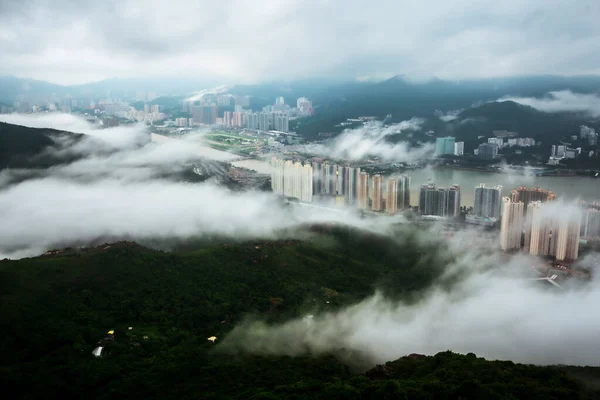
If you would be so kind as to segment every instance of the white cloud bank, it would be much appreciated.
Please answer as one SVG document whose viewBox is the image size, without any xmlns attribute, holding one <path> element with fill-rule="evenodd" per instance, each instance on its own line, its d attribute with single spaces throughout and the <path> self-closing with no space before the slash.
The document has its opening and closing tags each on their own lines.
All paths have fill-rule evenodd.
<svg viewBox="0 0 600 400">
<path fill-rule="evenodd" d="M 392 301 L 378 293 L 360 303 L 337 312 L 317 315 L 310 319 L 301 318 L 279 325 L 268 326 L 261 322 L 248 322 L 237 327 L 223 341 L 221 350 L 293 356 L 324 353 L 357 354 L 366 359 L 365 368 L 413 353 L 432 354 L 447 350 L 463 353 L 471 352 L 489 359 L 508 359 L 518 362 L 544 364 L 600 365 L 600 349 L 596 344 L 600 329 L 600 322 L 596 317 L 596 306 L 600 300 L 600 279 L 596 278 L 587 285 L 579 282 L 560 290 L 532 280 L 526 273 L 537 260 L 528 256 L 519 255 L 508 260 L 488 245 L 482 244 L 481 233 L 477 231 L 468 231 L 455 235 L 450 241 L 450 247 L 457 261 L 447 266 L 447 273 L 462 271 L 466 276 L 451 289 L 435 287 L 424 294 L 420 301 L 411 304 Z M 600 269 L 600 254 L 591 254 L 585 262 Z"/>
<path fill-rule="evenodd" d="M 347 130 L 325 144 L 313 144 L 299 147 L 299 151 L 335 158 L 354 160 L 362 160 L 370 156 L 375 156 L 385 161 L 409 162 L 433 157 L 434 147 L 431 143 L 420 147 L 412 147 L 406 142 L 392 143 L 388 141 L 389 136 L 400 134 L 408 130 L 420 130 L 424 120 L 417 118 L 412 119 L 388 126 L 384 126 L 381 122 L 370 122 L 359 128 Z"/>
<path fill-rule="evenodd" d="M 208 151 L 193 134 L 189 139 L 154 142 L 141 146 L 130 146 L 138 137 L 148 135 L 142 126 L 112 128 L 103 130 L 89 130 L 86 122 L 56 114 L 49 114 L 41 118 L 34 116 L 13 116 L 8 120 L 27 126 L 51 126 L 57 129 L 76 129 L 80 132 L 92 132 L 98 136 L 75 143 L 58 141 L 67 147 L 59 151 L 79 153 L 85 157 L 69 164 L 56 166 L 43 171 L 5 170 L 0 173 L 0 258 L 15 258 L 37 255 L 50 248 L 76 242 L 85 244 L 98 238 L 145 238 L 172 237 L 181 238 L 206 235 L 221 235 L 239 238 L 273 235 L 278 230 L 308 223 L 341 222 L 369 228 L 369 223 L 346 212 L 333 212 L 318 207 L 298 206 L 283 207 L 275 194 L 255 191 L 233 192 L 211 181 L 197 184 L 170 181 L 162 179 L 163 174 L 191 167 L 186 163 L 197 162 L 206 175 L 228 175 L 228 166 L 207 158 L 213 156 L 220 160 L 229 158 L 229 153 Z M 99 143 L 104 143 L 103 138 L 112 144 L 111 151 L 97 151 Z M 17 183 L 10 183 L 28 174 L 30 179 Z M 375 228 L 381 230 L 392 222 L 387 222 Z"/>
<path fill-rule="evenodd" d="M 593 117 L 600 117 L 600 95 L 596 94 L 589 94 L 575 93 L 568 90 L 558 91 L 550 92 L 545 96 L 540 98 L 524 97 L 505 97 L 497 101 L 513 101 L 520 104 L 532 107 L 540 111 L 549 113 L 566 112 L 578 112 L 585 113 Z"/>
</svg>

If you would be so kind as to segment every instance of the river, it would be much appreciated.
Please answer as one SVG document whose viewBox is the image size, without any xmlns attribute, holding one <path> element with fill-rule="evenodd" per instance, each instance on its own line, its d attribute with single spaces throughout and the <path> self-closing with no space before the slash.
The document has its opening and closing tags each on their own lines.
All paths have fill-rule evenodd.
<svg viewBox="0 0 600 400">
<path fill-rule="evenodd" d="M 519 186 L 539 187 L 551 190 L 556 194 L 558 199 L 571 200 L 579 199 L 589 201 L 600 201 L 600 179 L 579 176 L 559 177 L 539 177 L 532 174 L 520 175 L 513 173 L 495 173 L 467 170 L 427 168 L 412 170 L 405 172 L 411 179 L 411 205 L 418 205 L 419 189 L 421 185 L 429 182 L 441 186 L 449 186 L 457 183 L 461 188 L 461 205 L 472 207 L 475 187 L 481 183 L 491 186 L 499 185 L 503 186 L 503 195 L 508 195 L 511 190 Z M 234 166 L 255 170 L 260 173 L 270 174 L 270 167 L 268 163 L 260 160 L 252 159 L 232 162 Z M 207 147 L 201 155 L 215 159 L 225 160 L 237 157 L 229 153 Z M 153 135 L 153 141 L 159 141 L 171 139 L 161 135 Z"/>
</svg>

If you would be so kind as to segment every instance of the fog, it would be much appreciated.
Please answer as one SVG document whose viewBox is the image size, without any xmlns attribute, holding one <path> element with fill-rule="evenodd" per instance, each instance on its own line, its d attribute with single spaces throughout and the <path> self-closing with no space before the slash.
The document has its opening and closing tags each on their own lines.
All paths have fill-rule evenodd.
<svg viewBox="0 0 600 400">
<path fill-rule="evenodd" d="M 397 135 L 416 130 L 420 130 L 424 120 L 417 118 L 414 118 L 384 127 L 382 122 L 376 121 L 370 122 L 358 128 L 345 130 L 338 136 L 324 144 L 312 144 L 304 146 L 298 146 L 301 151 L 334 158 L 354 160 L 360 160 L 370 157 L 378 157 L 385 161 L 409 162 L 432 157 L 434 152 L 434 146 L 429 143 L 419 147 L 414 147 L 405 141 L 394 143 L 389 141 L 390 136 Z"/>
<path fill-rule="evenodd" d="M 550 113 L 561 112 L 582 112 L 594 117 L 600 116 L 600 97 L 596 94 L 588 94 L 576 93 L 569 90 L 549 92 L 546 96 L 539 98 L 525 97 L 506 97 L 497 101 L 512 101 L 529 106 L 541 111 Z"/>
<path fill-rule="evenodd" d="M 439 251 L 447 251 L 456 261 L 446 266 L 446 272 L 462 278 L 452 286 L 436 284 L 422 294 L 419 301 L 410 303 L 389 300 L 379 292 L 359 303 L 336 312 L 306 316 L 278 325 L 269 326 L 259 321 L 249 321 L 237 327 L 225 338 L 220 347 L 222 351 L 295 356 L 311 354 L 336 354 L 365 369 L 413 353 L 432 355 L 447 350 L 463 353 L 471 352 L 489 359 L 507 359 L 523 363 L 594 365 L 600 364 L 600 350 L 596 344 L 600 329 L 600 322 L 596 317 L 596 305 L 600 300 L 600 279 L 595 279 L 588 284 L 573 283 L 560 289 L 532 279 L 531 267 L 540 261 L 522 253 L 508 258 L 497 251 L 497 242 L 475 229 L 463 231 L 446 240 L 448 251 L 433 230 L 423 234 L 423 240 L 440 242 Z M 600 254 L 591 254 L 581 263 L 599 269 Z"/>
<path fill-rule="evenodd" d="M 439 249 L 438 260 L 450 260 L 440 278 L 414 301 L 394 301 L 376 291 L 364 301 L 335 312 L 316 313 L 310 320 L 303 317 L 278 325 L 269 326 L 259 320 L 249 320 L 237 326 L 223 341 L 218 349 L 237 352 L 292 355 L 335 353 L 362 355 L 355 361 L 365 368 L 412 353 L 434 354 L 448 349 L 463 353 L 472 352 L 487 358 L 531 363 L 597 365 L 600 355 L 596 342 L 600 332 L 600 322 L 594 317 L 596 304 L 600 303 L 600 280 L 596 277 L 586 285 L 576 281 L 557 289 L 532 280 L 531 267 L 540 261 L 522 253 L 509 257 L 498 252 L 498 235 L 471 228 L 460 231 L 448 238 L 439 235 L 440 227 L 434 223 L 429 231 L 402 224 L 419 243 Z M 214 179 L 194 184 L 160 178 L 161 172 L 184 168 L 187 161 L 200 163 L 217 174 L 227 174 L 226 164 L 201 157 L 203 146 L 193 137 L 188 140 L 168 140 L 140 145 L 136 138 L 147 135 L 143 127 L 135 126 L 94 131 L 94 137 L 79 142 L 57 141 L 61 151 L 77 152 L 85 157 L 76 162 L 47 169 L 29 179 L 16 183 L 10 178 L 29 171 L 0 171 L 0 257 L 18 258 L 37 255 L 53 248 L 96 242 L 100 239 L 183 239 L 214 235 L 235 238 L 282 238 L 281 233 L 311 223 L 334 222 L 392 236 L 402 246 L 402 236 L 394 234 L 402 218 L 359 218 L 347 210 L 332 211 L 312 205 L 284 205 L 277 196 L 266 192 L 229 190 Z M 376 125 L 346 132 L 349 143 L 362 144 L 372 139 L 381 158 L 395 146 L 381 140 L 388 135 L 419 127 L 419 121 L 411 120 L 389 128 Z M 557 201 L 546 205 L 544 215 L 578 216 L 573 205 Z M 57 118 L 44 121 L 59 130 L 82 123 L 56 114 Z M 600 254 L 589 254 L 579 263 L 598 270 Z M 351 152 L 350 146 L 338 138 L 332 146 Z M 24 125 L 43 124 L 39 120 L 19 117 Z M 98 151 L 97 141 L 110 144 L 111 151 Z M 80 125 L 80 132 L 87 132 L 85 125 Z M 401 153 L 407 160 L 411 154 Z"/>
<path fill-rule="evenodd" d="M 360 219 L 352 213 L 305 206 L 283 206 L 282 201 L 272 193 L 253 190 L 233 191 L 219 184 L 219 178 L 227 177 L 230 165 L 204 157 L 214 153 L 198 141 L 198 136 L 192 135 L 187 138 L 139 145 L 139 138 L 149 136 L 143 126 L 122 127 L 99 130 L 91 129 L 88 123 L 75 117 L 69 119 L 59 113 L 46 115 L 42 118 L 18 115 L 11 116 L 11 121 L 27 126 L 51 126 L 59 130 L 71 129 L 87 133 L 94 133 L 94 137 L 77 142 L 58 139 L 56 152 L 76 153 L 84 157 L 72 163 L 37 171 L 5 169 L 0 173 L 0 258 L 17 258 L 37 255 L 51 248 L 64 247 L 74 243 L 85 244 L 104 237 L 111 239 L 125 238 L 137 240 L 155 238 L 185 238 L 209 235 L 219 235 L 234 238 L 275 237 L 281 230 L 309 223 L 340 222 L 384 232 L 392 221 L 376 224 Z M 191 161 L 211 178 L 201 183 L 192 184 L 165 179 L 163 174 L 191 169 Z M 228 153 L 216 152 L 216 158 L 227 158 Z M 111 151 L 99 151 L 107 142 Z"/>
</svg>

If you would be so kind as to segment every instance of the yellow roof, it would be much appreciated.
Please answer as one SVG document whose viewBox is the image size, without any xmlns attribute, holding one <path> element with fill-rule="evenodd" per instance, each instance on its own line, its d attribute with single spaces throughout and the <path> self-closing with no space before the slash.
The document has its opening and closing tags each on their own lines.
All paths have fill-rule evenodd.
<svg viewBox="0 0 600 400">
<path fill-rule="evenodd" d="M 114 330 L 109 330 L 108 333 L 109 335 L 113 335 L 114 334 Z"/>
</svg>

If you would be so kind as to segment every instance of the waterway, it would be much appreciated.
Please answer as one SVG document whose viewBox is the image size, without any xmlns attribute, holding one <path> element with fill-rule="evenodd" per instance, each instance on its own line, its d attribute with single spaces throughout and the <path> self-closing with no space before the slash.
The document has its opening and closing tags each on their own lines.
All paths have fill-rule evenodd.
<svg viewBox="0 0 600 400">
<path fill-rule="evenodd" d="M 472 206 L 475 187 L 481 183 L 491 186 L 499 185 L 503 186 L 503 195 L 508 195 L 511 190 L 519 186 L 538 187 L 551 190 L 557 195 L 557 199 L 572 200 L 579 199 L 589 201 L 600 200 L 600 179 L 582 176 L 560 177 L 536 176 L 532 174 L 524 175 L 519 175 L 515 173 L 494 173 L 466 170 L 462 170 L 435 168 L 425 168 L 406 172 L 411 178 L 411 203 L 415 206 L 418 200 L 420 185 L 430 182 L 440 186 L 449 186 L 457 183 L 461 188 L 461 205 Z"/>
<path fill-rule="evenodd" d="M 577 176 L 563 177 L 536 176 L 532 173 L 521 175 L 514 172 L 498 173 L 483 172 L 479 171 L 436 168 L 427 167 L 422 169 L 410 170 L 405 172 L 411 179 L 411 205 L 417 205 L 419 196 L 419 189 L 422 184 L 433 183 L 439 186 L 449 186 L 457 183 L 461 188 L 461 205 L 472 207 L 475 187 L 481 183 L 491 186 L 499 185 L 503 186 L 503 195 L 508 195 L 511 190 L 519 186 L 539 187 L 551 190 L 556 194 L 558 199 L 571 200 L 579 199 L 589 201 L 600 201 L 600 178 L 595 179 L 590 177 Z M 250 169 L 261 173 L 270 174 L 270 167 L 268 163 L 260 160 L 251 159 L 232 162 L 234 166 Z M 223 160 L 232 159 L 238 157 L 226 152 L 206 147 L 200 155 L 210 158 Z M 160 135 L 153 135 L 153 141 L 169 140 L 170 139 Z"/>
</svg>

